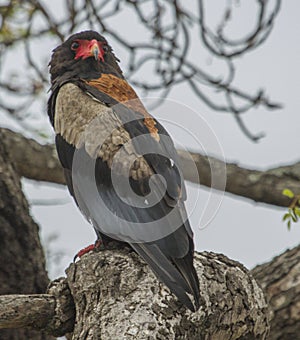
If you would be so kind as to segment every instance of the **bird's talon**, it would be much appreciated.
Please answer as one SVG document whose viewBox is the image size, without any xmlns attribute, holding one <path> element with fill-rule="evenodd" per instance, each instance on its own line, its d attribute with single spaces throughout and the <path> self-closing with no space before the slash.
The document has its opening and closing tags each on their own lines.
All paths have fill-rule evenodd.
<svg viewBox="0 0 300 340">
<path fill-rule="evenodd" d="M 80 250 L 74 257 L 73 262 L 74 262 L 78 259 L 79 259 L 84 255 L 88 253 L 93 250 L 98 249 L 101 247 L 102 243 L 100 240 L 97 240 L 95 243 L 88 246 Z"/>
</svg>

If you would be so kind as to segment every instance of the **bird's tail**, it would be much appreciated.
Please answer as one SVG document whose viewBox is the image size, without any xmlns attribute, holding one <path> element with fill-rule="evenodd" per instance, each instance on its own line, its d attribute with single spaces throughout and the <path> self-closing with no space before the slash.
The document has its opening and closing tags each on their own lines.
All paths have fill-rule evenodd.
<svg viewBox="0 0 300 340">
<path fill-rule="evenodd" d="M 156 275 L 177 297 L 184 305 L 194 312 L 199 308 L 199 282 L 197 274 L 193 264 L 193 253 L 191 252 L 180 258 L 169 257 L 163 252 L 157 244 L 152 242 L 153 243 L 137 243 L 131 244 L 132 248 L 146 261 Z"/>
</svg>

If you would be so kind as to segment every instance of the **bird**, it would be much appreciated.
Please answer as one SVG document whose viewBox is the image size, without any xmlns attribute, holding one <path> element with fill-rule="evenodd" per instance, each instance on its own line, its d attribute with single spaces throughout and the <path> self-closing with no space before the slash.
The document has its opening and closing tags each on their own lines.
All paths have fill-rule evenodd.
<svg viewBox="0 0 300 340">
<path fill-rule="evenodd" d="M 186 191 L 179 163 L 179 158 L 172 140 L 165 128 L 148 112 L 135 91 L 126 80 L 119 65 L 120 61 L 105 38 L 95 31 L 87 30 L 72 35 L 53 50 L 49 64 L 51 84 L 47 110 L 50 120 L 55 132 L 55 143 L 59 159 L 63 168 L 67 186 L 81 212 L 94 228 L 99 242 L 105 243 L 111 240 L 128 245 L 146 262 L 160 281 L 165 284 L 183 305 L 194 312 L 200 308 L 200 297 L 199 280 L 194 265 L 194 247 L 193 234 L 185 207 Z"/>
</svg>

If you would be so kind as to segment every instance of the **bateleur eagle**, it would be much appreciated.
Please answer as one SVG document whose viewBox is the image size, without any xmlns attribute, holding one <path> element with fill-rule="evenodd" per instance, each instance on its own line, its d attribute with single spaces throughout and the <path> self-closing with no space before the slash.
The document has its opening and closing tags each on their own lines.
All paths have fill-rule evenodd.
<svg viewBox="0 0 300 340">
<path fill-rule="evenodd" d="M 128 243 L 148 264 L 156 275 L 178 298 L 185 306 L 194 311 L 199 308 L 199 282 L 193 263 L 194 244 L 193 236 L 184 205 L 186 194 L 178 162 L 178 157 L 171 138 L 161 124 L 149 114 L 135 92 L 125 79 L 112 49 L 103 36 L 93 31 L 84 31 L 73 35 L 54 50 L 49 64 L 51 77 L 51 95 L 48 102 L 48 113 L 56 134 L 56 145 L 59 158 L 64 170 L 67 185 L 81 211 L 94 228 L 99 240 L 115 240 Z"/>
</svg>

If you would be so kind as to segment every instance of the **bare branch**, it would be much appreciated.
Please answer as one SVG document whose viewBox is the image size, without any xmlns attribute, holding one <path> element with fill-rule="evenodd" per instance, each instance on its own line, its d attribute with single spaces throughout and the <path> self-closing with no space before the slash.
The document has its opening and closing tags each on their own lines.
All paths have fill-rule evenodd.
<svg viewBox="0 0 300 340">
<path fill-rule="evenodd" d="M 251 199 L 258 202 L 285 207 L 290 205 L 290 199 L 281 194 L 284 189 L 289 189 L 296 194 L 300 192 L 300 161 L 291 165 L 276 167 L 263 171 L 244 168 L 232 163 L 226 163 L 227 181 L 225 190 L 229 193 Z M 3 141 L 6 145 L 15 163 L 16 168 L 20 175 L 30 179 L 55 183 L 60 184 L 65 184 L 63 173 L 53 145 L 42 145 L 31 139 L 26 138 L 20 134 L 2 128 L 4 139 Z M 186 154 L 186 151 L 178 150 L 181 164 L 183 170 L 184 178 L 188 181 L 199 184 L 199 178 L 201 185 L 208 187 L 212 187 L 211 178 L 212 169 L 224 168 L 224 163 L 216 158 L 204 156 L 198 153 L 189 152 L 189 158 Z M 197 166 L 199 177 L 189 171 L 195 167 L 190 164 L 192 158 L 193 164 Z M 213 188 L 217 190 L 223 190 L 223 187 L 218 187 L 218 182 L 215 182 Z"/>
<path fill-rule="evenodd" d="M 73 301 L 67 284 L 65 279 L 58 279 L 51 283 L 48 294 L 10 295 L 0 295 L 0 329 L 11 328 L 27 328 L 46 331 L 48 333 L 55 336 L 62 336 L 67 333 L 72 331 L 74 326 L 74 320 L 75 314 Z"/>
<path fill-rule="evenodd" d="M 57 336 L 74 329 L 72 339 L 92 338 L 111 339 L 123 339 L 130 336 L 136 339 L 145 339 L 149 337 L 169 339 L 180 338 L 197 339 L 213 336 L 219 339 L 230 339 L 248 335 L 253 338 L 265 339 L 269 331 L 267 304 L 262 291 L 246 268 L 222 255 L 204 252 L 195 254 L 195 264 L 200 280 L 201 309 L 194 314 L 183 307 L 164 285 L 159 283 L 157 279 L 140 257 L 127 247 L 119 249 L 112 245 L 112 248 L 90 253 L 82 257 L 80 261 L 71 264 L 67 271 L 67 280 L 60 280 L 59 285 L 63 284 L 64 291 L 57 291 L 56 295 L 50 294 L 22 296 L 0 296 L 0 327 L 32 327 L 45 330 L 49 333 Z"/>
<path fill-rule="evenodd" d="M 269 262 L 265 263 L 254 268 L 251 273 L 260 284 L 263 289 L 268 300 L 270 312 L 270 317 L 269 317 L 271 326 L 270 339 L 272 340 L 283 339 L 297 339 L 300 333 L 300 315 L 299 311 L 300 301 L 300 297 L 299 293 L 300 287 L 299 273 L 300 263 L 300 246 L 288 250 L 282 254 L 276 257 Z"/>
<path fill-rule="evenodd" d="M 258 47 L 260 45 L 266 40 L 274 26 L 274 22 L 280 10 L 281 4 L 281 0 L 276 0 L 272 9 L 269 14 L 267 6 L 272 5 L 272 1 L 266 1 L 258 0 L 256 1 L 258 9 L 257 20 L 252 32 L 242 38 L 235 40 L 225 37 L 225 29 L 231 19 L 233 2 L 229 2 L 225 11 L 222 19 L 218 26 L 217 32 L 215 33 L 210 30 L 205 20 L 204 0 L 199 0 L 199 21 L 200 33 L 203 41 L 208 50 L 210 50 L 214 55 L 225 58 L 233 58 Z"/>
<path fill-rule="evenodd" d="M 255 200 L 253 201 L 284 207 L 289 206 L 291 200 L 282 194 L 284 189 L 289 189 L 296 193 L 300 193 L 300 162 L 291 165 L 276 167 L 263 171 L 244 168 L 232 163 L 226 163 L 226 170 L 227 176 L 225 192 Z M 189 153 L 189 157 L 186 156 L 186 151 L 179 151 L 180 159 L 185 179 L 194 183 L 199 183 L 200 177 L 200 184 L 211 188 L 211 169 L 223 168 L 223 162 L 213 157 L 208 157 L 195 153 Z M 195 178 L 194 174 L 190 173 L 191 165 L 191 157 L 198 170 L 199 177 Z M 224 188 L 213 187 L 218 190 Z"/>
<path fill-rule="evenodd" d="M 51 321 L 54 315 L 55 305 L 55 299 L 52 295 L 46 294 L 22 295 L 16 295 L 13 294 L 9 295 L 0 295 L 0 329 L 7 328 L 25 328 L 29 327 L 37 329 L 42 329 L 46 327 L 47 323 Z"/>
<path fill-rule="evenodd" d="M 267 310 L 262 292 L 256 283 L 248 273 L 247 269 L 238 263 L 230 260 L 224 256 L 211 253 L 196 253 L 195 258 L 195 265 L 200 281 L 201 309 L 195 313 L 191 313 L 181 306 L 175 298 L 164 285 L 160 284 L 149 268 L 135 253 L 126 249 L 105 250 L 85 256 L 77 263 L 70 266 L 67 271 L 68 282 L 76 305 L 76 323 L 72 339 L 81 339 L 80 334 L 85 334 L 87 338 L 92 335 L 104 339 L 123 339 L 129 336 L 138 339 L 156 338 L 175 339 L 179 338 L 192 339 L 208 338 L 213 335 L 217 339 L 233 339 L 246 334 L 253 338 L 264 339 L 268 331 Z"/>
<path fill-rule="evenodd" d="M 6 97 L 0 98 L 0 110 L 11 114 L 16 112 L 16 108 L 11 107 L 12 97 L 17 99 L 19 95 L 26 98 L 30 106 L 26 111 L 30 112 L 36 101 L 40 103 L 45 99 L 40 94 L 45 93 L 48 87 L 46 64 L 50 57 L 50 49 L 38 59 L 37 55 L 42 55 L 41 51 L 36 52 L 39 45 L 35 40 L 50 37 L 59 43 L 68 35 L 82 29 L 82 24 L 88 21 L 90 27 L 104 34 L 116 48 L 120 49 L 127 54 L 126 75 L 130 82 L 150 95 L 167 95 L 174 86 L 187 82 L 196 95 L 211 109 L 234 114 L 238 124 L 247 137 L 253 140 L 260 139 L 260 134 L 251 135 L 239 116 L 255 107 L 260 106 L 270 110 L 280 108 L 279 104 L 270 99 L 260 91 L 255 94 L 236 88 L 234 84 L 236 69 L 233 58 L 247 53 L 260 46 L 270 34 L 280 11 L 281 0 L 268 0 L 252 2 L 257 9 L 255 24 L 250 32 L 245 32 L 242 38 L 233 40 L 225 32 L 231 20 L 238 19 L 237 10 L 233 11 L 233 2 L 229 2 L 222 17 L 216 26 L 216 31 L 212 30 L 206 18 L 205 8 L 208 4 L 203 0 L 199 1 L 198 14 L 196 3 L 193 9 L 182 1 L 163 1 L 159 0 L 139 1 L 116 0 L 112 1 L 81 0 L 75 1 L 61 0 L 65 13 L 64 19 L 58 18 L 56 12 L 52 10 L 50 4 L 37 0 L 22 1 L 10 0 L 7 5 L 0 7 L 1 23 L 0 40 L 1 46 L 0 50 L 1 76 L 9 62 L 8 54 L 13 47 L 18 47 L 18 51 L 23 51 L 26 59 L 27 69 L 20 71 L 15 64 L 14 75 L 6 74 L 0 85 L 9 95 L 7 101 Z M 211 55 L 224 61 L 224 71 L 218 76 L 205 72 L 205 65 L 201 66 L 198 60 L 193 60 L 189 53 L 193 48 L 204 49 Z M 146 34 L 141 41 L 131 41 L 130 36 L 124 35 L 121 23 L 115 26 L 113 18 L 125 16 L 141 23 Z M 152 77 L 143 77 L 144 68 L 152 71 Z M 15 118 L 20 120 L 24 118 L 25 108 Z M 194 38 L 196 28 L 199 33 L 199 39 Z M 218 97 L 213 96 L 217 91 Z M 34 70 L 34 79 L 31 75 Z"/>
<path fill-rule="evenodd" d="M 22 176 L 33 180 L 50 182 L 60 184 L 65 184 L 63 171 L 57 156 L 55 145 L 42 145 L 31 139 L 25 138 L 22 134 L 16 133 L 10 130 L 2 128 L 4 138 L 1 142 L 5 143 L 10 153 L 16 167 L 17 172 Z"/>
<path fill-rule="evenodd" d="M 195 254 L 195 265 L 200 279 L 201 309 L 194 314 L 182 308 L 175 298 L 164 285 L 160 284 L 144 262 L 133 252 L 126 248 L 117 250 L 113 245 L 112 248 L 91 253 L 82 257 L 79 262 L 71 264 L 67 271 L 67 278 L 53 281 L 47 294 L 23 295 L 8 295 L 0 296 L 0 328 L 11 327 L 22 327 L 40 329 L 58 337 L 74 330 L 72 339 L 80 339 L 80 334 L 101 334 L 101 339 L 124 338 L 124 334 L 141 339 L 151 335 L 156 338 L 180 338 L 197 339 L 214 334 L 218 339 L 231 339 L 243 334 L 252 339 L 256 338 L 263 339 L 268 332 L 270 322 L 271 328 L 269 339 L 289 338 L 296 339 L 299 332 L 299 288 L 299 268 L 300 246 L 287 251 L 269 262 L 256 267 L 249 273 L 247 269 L 237 262 L 231 260 L 222 255 L 204 252 Z M 260 283 L 266 298 L 252 276 Z M 269 303 L 267 308 L 266 297 Z"/>
</svg>

